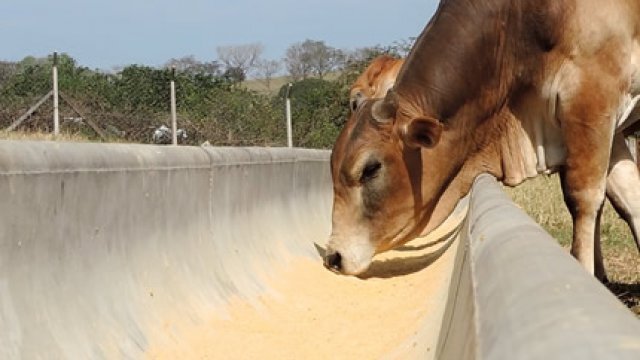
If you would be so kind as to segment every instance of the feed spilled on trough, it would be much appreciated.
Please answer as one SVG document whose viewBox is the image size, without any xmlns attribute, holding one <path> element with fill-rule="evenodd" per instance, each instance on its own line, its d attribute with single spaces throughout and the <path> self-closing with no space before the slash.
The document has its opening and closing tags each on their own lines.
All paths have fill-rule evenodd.
<svg viewBox="0 0 640 360">
<path fill-rule="evenodd" d="M 155 342 L 151 341 L 147 355 L 153 359 L 189 358 L 194 359 L 214 358 L 229 359 L 332 359 L 415 358 L 419 352 L 434 355 L 437 337 L 441 324 L 458 244 L 456 232 L 444 240 L 418 239 L 397 250 L 379 255 L 369 272 L 362 278 L 336 275 L 325 269 L 320 258 L 290 256 L 263 280 L 268 291 L 251 299 L 231 298 L 226 307 L 195 322 L 179 319 L 168 325 L 175 330 L 173 338 Z"/>
</svg>

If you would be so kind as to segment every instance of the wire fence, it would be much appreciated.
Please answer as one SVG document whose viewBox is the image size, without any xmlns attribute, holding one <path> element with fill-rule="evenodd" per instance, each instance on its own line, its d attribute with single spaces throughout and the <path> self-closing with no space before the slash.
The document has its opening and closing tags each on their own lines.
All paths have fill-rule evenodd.
<svg viewBox="0 0 640 360">
<path fill-rule="evenodd" d="M 265 94 L 248 90 L 241 84 L 229 82 L 208 74 L 174 73 L 168 69 L 157 69 L 133 65 L 115 74 L 105 74 L 76 66 L 72 59 L 61 57 L 59 67 L 54 56 L 52 61 L 15 70 L 12 75 L 3 79 L 0 72 L 0 130 L 9 131 L 49 133 L 55 131 L 56 94 L 59 130 L 65 133 L 77 134 L 90 140 L 103 141 L 150 143 L 166 143 L 173 138 L 170 83 L 175 82 L 175 112 L 177 120 L 176 139 L 179 144 L 197 145 L 207 142 L 213 145 L 230 146 L 288 146 L 330 148 L 348 112 L 345 82 L 308 79 L 283 87 L 280 92 Z M 55 93 L 52 72 L 59 69 L 59 92 Z M 286 116 L 286 101 L 291 93 L 290 117 Z M 293 126 L 287 126 L 287 118 L 292 118 Z"/>
<path fill-rule="evenodd" d="M 157 136 L 159 130 L 172 139 L 171 113 L 149 109 L 116 109 L 92 102 L 85 98 L 78 98 L 62 92 L 59 95 L 59 128 L 61 132 L 81 135 L 91 140 L 104 141 L 167 144 L 166 136 Z M 177 132 L 183 135 L 176 138 L 179 144 L 197 145 L 206 141 L 215 145 L 250 146 L 286 146 L 284 109 L 279 109 L 276 102 L 263 101 L 263 113 L 255 116 L 251 122 L 240 119 L 232 120 L 231 117 L 238 114 L 227 106 L 219 107 L 202 116 L 198 116 L 187 111 L 177 111 Z M 45 133 L 53 133 L 55 129 L 53 98 L 52 91 L 40 98 L 30 97 L 15 98 L 4 103 L 0 110 L 0 128 L 6 131 Z M 262 127 L 261 131 L 252 131 L 261 118 L 272 125 Z M 249 98 L 254 95 L 246 94 Z"/>
</svg>

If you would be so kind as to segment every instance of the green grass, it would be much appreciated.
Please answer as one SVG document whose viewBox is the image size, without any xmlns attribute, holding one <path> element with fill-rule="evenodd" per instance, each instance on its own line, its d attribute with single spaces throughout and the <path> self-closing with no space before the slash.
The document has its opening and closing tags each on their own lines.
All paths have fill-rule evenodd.
<svg viewBox="0 0 640 360">
<path fill-rule="evenodd" d="M 601 240 L 606 270 L 610 281 L 609 288 L 615 294 L 638 315 L 640 315 L 640 255 L 628 227 L 607 201 L 604 207 L 601 224 Z M 527 181 L 523 184 L 515 188 L 506 188 L 507 192 L 515 202 L 554 237 L 568 251 L 572 237 L 572 222 L 571 217 L 564 204 L 559 182 L 559 177 L 555 175 L 549 177 L 541 176 Z"/>
</svg>

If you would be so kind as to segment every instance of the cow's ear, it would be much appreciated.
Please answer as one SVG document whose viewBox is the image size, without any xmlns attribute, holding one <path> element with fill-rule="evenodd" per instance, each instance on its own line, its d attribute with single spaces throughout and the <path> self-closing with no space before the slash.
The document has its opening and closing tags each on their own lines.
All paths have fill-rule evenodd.
<svg viewBox="0 0 640 360">
<path fill-rule="evenodd" d="M 403 140 L 409 147 L 417 149 L 422 147 L 427 148 L 432 148 L 439 142 L 443 129 L 442 123 L 436 119 L 425 117 L 418 117 L 410 120 L 408 123 L 401 127 L 401 136 Z"/>
<path fill-rule="evenodd" d="M 392 122 L 396 116 L 396 114 L 398 107 L 398 100 L 395 93 L 391 88 L 388 92 L 384 99 L 378 100 L 374 103 L 371 109 L 371 113 L 374 120 L 380 123 L 385 123 Z"/>
<path fill-rule="evenodd" d="M 366 98 L 363 93 L 362 90 L 358 90 L 358 91 L 351 95 L 350 98 L 350 108 L 351 112 L 355 113 L 356 111 L 362 104 L 366 99 Z"/>
</svg>

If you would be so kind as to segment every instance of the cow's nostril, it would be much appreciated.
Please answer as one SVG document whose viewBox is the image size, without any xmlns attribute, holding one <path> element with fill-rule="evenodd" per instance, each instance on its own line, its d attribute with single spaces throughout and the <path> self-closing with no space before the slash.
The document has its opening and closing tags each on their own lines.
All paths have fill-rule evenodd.
<svg viewBox="0 0 640 360">
<path fill-rule="evenodd" d="M 328 269 L 333 270 L 340 271 L 342 267 L 341 260 L 342 260 L 340 252 L 337 252 L 326 255 L 325 260 L 325 265 Z"/>
</svg>

